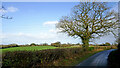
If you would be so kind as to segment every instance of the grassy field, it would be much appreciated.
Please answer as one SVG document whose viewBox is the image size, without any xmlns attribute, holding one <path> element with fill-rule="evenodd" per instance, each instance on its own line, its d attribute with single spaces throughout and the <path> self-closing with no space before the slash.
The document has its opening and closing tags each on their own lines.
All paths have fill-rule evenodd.
<svg viewBox="0 0 120 68">
<path fill-rule="evenodd" d="M 0 53 L 2 50 L 3 54 L 4 52 L 15 51 L 33 51 L 40 50 L 53 49 L 60 48 L 58 49 L 67 48 L 77 48 L 82 46 L 76 46 L 64 47 L 60 47 L 48 46 L 26 46 L 24 47 L 14 47 L 2 49 L 0 49 Z M 88 48 L 93 48 L 95 46 L 91 46 Z M 101 47 L 105 48 L 104 46 Z M 100 47 L 102 46 L 98 46 Z"/>
<path fill-rule="evenodd" d="M 65 47 L 60 47 L 48 46 L 28 46 L 24 47 L 13 47 L 9 48 L 1 49 L 0 50 L 2 50 L 3 54 L 4 52 L 13 51 L 32 51 L 41 50 L 50 49 L 63 48 L 68 48 L 79 47 L 81 46 L 77 46 Z"/>
<path fill-rule="evenodd" d="M 32 51 L 41 50 L 50 49 L 54 49 L 58 47 L 48 46 L 30 46 L 28 47 L 15 47 L 2 49 L 2 52 L 15 51 Z"/>
</svg>

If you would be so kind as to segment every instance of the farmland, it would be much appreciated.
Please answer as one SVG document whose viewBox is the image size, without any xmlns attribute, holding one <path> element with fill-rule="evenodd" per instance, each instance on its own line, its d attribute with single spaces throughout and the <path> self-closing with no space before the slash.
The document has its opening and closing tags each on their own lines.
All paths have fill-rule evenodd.
<svg viewBox="0 0 120 68">
<path fill-rule="evenodd" d="M 64 48 L 72 48 L 79 47 L 81 46 L 76 46 L 64 47 L 60 47 L 48 46 L 26 46 L 22 47 L 16 47 L 6 48 L 2 49 L 3 54 L 4 52 L 8 52 L 11 51 L 9 52 L 18 51 L 36 51 L 41 50 L 52 49 L 61 48 L 59 49 Z"/>
<path fill-rule="evenodd" d="M 81 48 L 81 46 L 55 47 L 55 46 L 50 46 L 49 44 L 48 46 L 19 46 L 19 47 L 4 48 L 4 49 L 0 49 L 0 50 L 2 50 L 2 52 L 4 53 L 4 52 L 9 52 L 10 51 L 10 52 L 13 52 L 13 51 L 39 51 L 39 50 L 46 50 L 46 49 Z M 89 47 L 91 49 L 91 48 L 97 47 L 97 48 L 105 48 L 106 46 L 91 46 Z M 107 46 L 107 47 L 112 47 L 112 46 Z M 114 47 L 114 46 L 113 47 Z"/>
<path fill-rule="evenodd" d="M 50 49 L 54 49 L 58 47 L 48 46 L 29 46 L 27 47 L 15 47 L 2 49 L 3 52 L 14 51 L 32 51 L 41 50 Z"/>
<path fill-rule="evenodd" d="M 69 65 L 73 66 L 81 62 L 94 54 L 99 52 L 102 51 L 110 49 L 116 49 L 117 47 L 113 45 L 107 46 L 109 45 L 104 46 L 98 45 L 90 45 L 88 51 L 84 51 L 84 49 L 83 49 L 81 44 L 77 45 L 79 44 L 60 44 L 57 43 L 49 45 L 46 44 L 42 45 L 43 44 L 39 45 L 35 44 L 25 45 L 9 44 L 11 45 L 1 45 L 0 47 L 3 49 L 0 49 L 2 53 L 2 61 L 3 61 L 2 63 L 3 67 L 9 66 L 13 67 L 17 66 L 24 67 L 30 67 L 32 64 L 32 67 L 49 66 L 71 66 Z M 19 64 L 20 63 L 22 64 Z"/>
<path fill-rule="evenodd" d="M 3 52 L 2 58 L 3 62 L 2 61 L 3 67 L 9 66 L 13 67 L 17 66 L 24 67 L 30 67 L 32 64 L 32 67 L 49 66 L 67 66 L 71 65 L 73 66 L 86 59 L 92 55 L 100 51 L 106 50 L 109 49 L 116 47 L 114 46 L 93 46 L 89 47 L 89 51 L 84 51 L 80 46 L 76 46 L 62 47 L 46 46 L 27 46 L 23 47 L 13 47 L 9 48 L 1 49 Z M 19 64 L 20 63 L 22 64 Z"/>
</svg>

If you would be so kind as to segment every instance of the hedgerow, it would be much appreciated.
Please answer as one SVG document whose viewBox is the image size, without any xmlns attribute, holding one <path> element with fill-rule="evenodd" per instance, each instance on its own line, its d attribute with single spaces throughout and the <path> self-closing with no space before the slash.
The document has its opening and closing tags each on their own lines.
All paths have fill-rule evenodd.
<svg viewBox="0 0 120 68">
<path fill-rule="evenodd" d="M 64 59 L 68 60 L 66 59 L 73 59 L 79 57 L 84 57 L 84 56 L 92 51 L 100 49 L 104 50 L 106 49 L 110 49 L 110 47 L 105 48 L 104 46 L 104 48 L 102 47 L 103 48 L 99 47 L 101 48 L 96 47 L 92 48 L 94 47 L 91 48 L 90 46 L 89 51 L 83 51 L 83 49 L 79 47 L 77 48 L 70 48 L 58 49 L 60 48 L 56 49 L 52 49 L 37 51 L 19 51 L 9 52 L 3 53 L 2 58 L 2 62 L 3 60 L 2 65 L 4 67 L 9 67 L 7 66 L 11 67 L 24 68 L 22 67 L 27 68 L 31 68 L 43 66 L 59 66 L 59 61 Z"/>
</svg>

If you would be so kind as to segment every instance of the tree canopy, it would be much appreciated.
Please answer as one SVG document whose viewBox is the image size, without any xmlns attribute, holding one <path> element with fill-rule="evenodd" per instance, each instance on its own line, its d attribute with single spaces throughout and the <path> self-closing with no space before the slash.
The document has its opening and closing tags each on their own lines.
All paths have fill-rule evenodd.
<svg viewBox="0 0 120 68">
<path fill-rule="evenodd" d="M 66 33 L 70 36 L 78 38 L 81 38 L 83 45 L 84 48 L 87 49 L 89 45 L 89 42 L 91 39 L 100 38 L 100 37 L 110 33 L 111 31 L 113 34 L 113 30 L 117 29 L 118 27 L 118 19 L 116 15 L 118 15 L 115 12 L 110 10 L 110 7 L 107 6 L 107 3 L 101 2 L 80 2 L 78 5 L 74 6 L 72 11 L 71 15 L 67 16 L 63 16 L 59 21 L 59 22 L 56 26 L 57 28 L 61 30 L 61 32 Z"/>
</svg>

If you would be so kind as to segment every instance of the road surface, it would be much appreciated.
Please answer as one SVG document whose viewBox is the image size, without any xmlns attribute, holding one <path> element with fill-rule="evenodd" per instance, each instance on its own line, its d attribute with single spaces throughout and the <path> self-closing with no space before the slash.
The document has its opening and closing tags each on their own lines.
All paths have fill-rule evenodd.
<svg viewBox="0 0 120 68">
<path fill-rule="evenodd" d="M 107 67 L 107 60 L 108 56 L 111 51 L 116 50 L 114 49 L 110 49 L 112 50 L 108 50 L 100 52 L 90 57 L 84 61 L 77 65 L 77 67 L 78 67 L 82 66 L 80 67 L 85 66 L 90 66 L 88 67 L 93 66 L 97 67 L 95 66 L 99 67 L 102 66 Z"/>
</svg>

